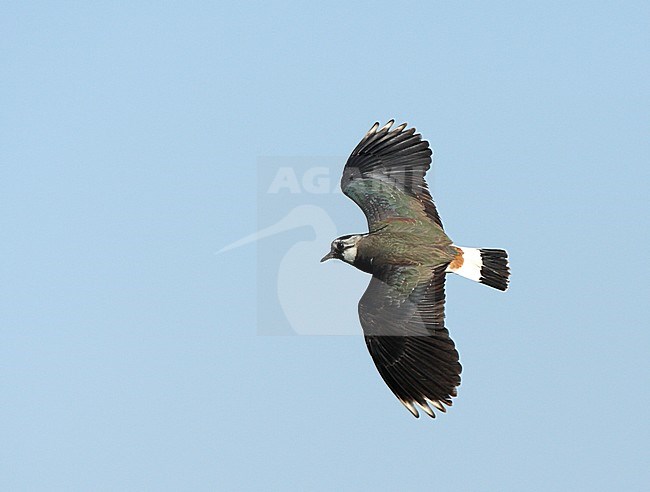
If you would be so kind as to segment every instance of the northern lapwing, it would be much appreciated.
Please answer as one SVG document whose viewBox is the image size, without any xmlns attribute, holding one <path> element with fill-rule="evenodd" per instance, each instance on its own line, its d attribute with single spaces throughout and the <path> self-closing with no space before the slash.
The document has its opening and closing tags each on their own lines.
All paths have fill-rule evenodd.
<svg viewBox="0 0 650 492">
<path fill-rule="evenodd" d="M 331 250 L 320 261 L 336 258 L 372 275 L 369 285 L 357 305 L 367 347 L 382 378 L 402 404 L 417 418 L 419 407 L 431 417 L 435 417 L 431 405 L 443 413 L 457 394 L 462 369 L 457 350 L 444 324 L 445 278 L 448 273 L 453 273 L 503 291 L 507 289 L 510 275 L 506 250 L 498 249 L 482 249 L 456 246 L 446 234 L 424 177 L 430 167 L 432 152 L 428 144 L 414 128 L 406 129 L 407 123 L 393 128 L 394 120 L 381 127 L 376 122 L 347 159 L 341 182 L 342 191 L 362 209 L 368 221 L 369 233 L 340 236 L 331 243 Z"/>
</svg>

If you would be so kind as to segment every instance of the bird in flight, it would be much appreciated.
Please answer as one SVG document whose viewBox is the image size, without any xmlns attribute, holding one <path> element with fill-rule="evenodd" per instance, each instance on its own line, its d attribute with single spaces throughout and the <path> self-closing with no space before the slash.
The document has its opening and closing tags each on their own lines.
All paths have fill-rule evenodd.
<svg viewBox="0 0 650 492">
<path fill-rule="evenodd" d="M 339 259 L 373 276 L 357 306 L 367 348 L 382 378 L 398 399 L 415 417 L 419 417 L 418 407 L 431 417 L 436 417 L 431 406 L 444 413 L 456 395 L 462 369 L 457 350 L 444 324 L 445 278 L 448 273 L 453 273 L 503 291 L 507 289 L 510 275 L 507 252 L 501 249 L 482 249 L 456 246 L 446 234 L 424 177 L 430 167 L 432 152 L 427 141 L 405 123 L 394 128 L 392 120 L 380 128 L 376 122 L 347 159 L 341 182 L 342 191 L 361 208 L 367 218 L 369 233 L 340 236 L 331 243 L 331 250 L 320 260 Z"/>
</svg>

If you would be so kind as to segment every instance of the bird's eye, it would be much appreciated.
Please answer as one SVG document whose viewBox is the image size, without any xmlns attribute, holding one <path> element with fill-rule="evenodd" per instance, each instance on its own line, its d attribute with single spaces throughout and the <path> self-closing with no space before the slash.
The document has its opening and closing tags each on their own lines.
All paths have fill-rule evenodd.
<svg viewBox="0 0 650 492">
<path fill-rule="evenodd" d="M 342 251 L 344 250 L 345 246 L 345 244 L 341 241 L 340 241 L 336 243 L 336 246 L 337 250 Z"/>
</svg>

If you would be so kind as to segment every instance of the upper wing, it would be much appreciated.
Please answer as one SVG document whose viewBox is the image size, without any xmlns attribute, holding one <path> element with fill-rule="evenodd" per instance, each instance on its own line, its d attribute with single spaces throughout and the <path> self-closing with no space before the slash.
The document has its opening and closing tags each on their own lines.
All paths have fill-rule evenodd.
<svg viewBox="0 0 650 492">
<path fill-rule="evenodd" d="M 442 223 L 428 189 L 424 176 L 430 167 L 432 152 L 427 141 L 421 139 L 421 135 L 415 133 L 415 127 L 404 131 L 406 123 L 389 130 L 395 121 L 391 120 L 379 130 L 379 123 L 375 123 L 366 135 L 353 151 L 347 161 L 341 182 L 341 190 L 360 206 L 367 218 L 370 231 L 374 230 L 379 223 L 391 217 L 410 218 L 418 220 L 430 220 L 442 228 Z"/>
<path fill-rule="evenodd" d="M 447 330 L 444 326 L 444 296 L 445 267 L 431 269 L 409 266 L 388 266 L 374 274 L 366 291 L 359 302 L 359 314 L 368 349 L 382 378 L 401 402 L 410 410 L 415 417 L 419 416 L 415 403 L 433 418 L 434 416 L 429 404 L 444 412 L 443 404 L 451 406 L 451 397 L 457 396 L 456 388 L 460 383 L 461 367 L 458 354 Z"/>
</svg>

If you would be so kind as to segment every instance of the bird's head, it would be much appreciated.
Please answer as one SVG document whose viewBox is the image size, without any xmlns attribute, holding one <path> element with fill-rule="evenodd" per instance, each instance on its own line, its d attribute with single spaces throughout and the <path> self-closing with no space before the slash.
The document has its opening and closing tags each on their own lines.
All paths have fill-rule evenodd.
<svg viewBox="0 0 650 492">
<path fill-rule="evenodd" d="M 363 236 L 361 235 L 345 235 L 347 236 L 342 236 L 332 241 L 330 252 L 323 257 L 320 261 L 323 262 L 330 259 L 339 259 L 353 265 L 357 255 L 357 245 L 359 241 Z"/>
</svg>

